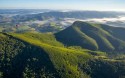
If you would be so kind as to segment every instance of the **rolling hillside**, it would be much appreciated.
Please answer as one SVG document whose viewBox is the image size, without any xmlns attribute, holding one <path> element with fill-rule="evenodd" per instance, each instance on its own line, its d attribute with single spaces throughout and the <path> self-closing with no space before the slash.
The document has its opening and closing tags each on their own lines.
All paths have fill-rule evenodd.
<svg viewBox="0 0 125 78">
<path fill-rule="evenodd" d="M 50 78 L 72 78 L 79 78 L 81 74 L 80 73 L 84 74 L 82 75 L 87 78 L 88 76 L 87 74 L 81 73 L 83 72 L 79 70 L 78 69 L 78 63 L 81 64 L 85 63 L 86 60 L 90 58 L 90 55 L 87 50 L 83 52 L 84 51 L 76 51 L 78 50 L 64 48 L 64 46 L 60 43 L 56 41 L 52 35 L 48 34 L 42 34 L 36 33 L 38 34 L 33 33 L 15 34 L 14 33 L 8 34 L 4 33 L 3 35 L 1 32 L 0 37 L 1 40 L 0 49 L 1 58 L 0 63 L 0 71 L 1 75 L 4 78 L 12 77 L 13 78 L 23 78 L 21 77 L 28 78 L 34 77 L 32 78 L 41 78 L 45 77 Z M 82 59 L 84 60 L 81 60 Z"/>
<path fill-rule="evenodd" d="M 103 40 L 107 39 L 102 44 L 102 45 L 109 46 L 107 50 L 112 50 L 112 48 L 114 48 L 113 50 L 118 49 L 108 40 L 113 38 L 115 40 L 119 43 L 120 46 L 124 47 L 124 37 L 122 37 L 116 38 L 115 34 L 120 34 L 116 31 L 115 33 L 108 32 L 110 31 L 110 29 L 106 30 L 102 25 L 97 26 L 97 25 L 85 23 L 83 22 L 75 22 L 72 26 L 54 35 L 50 33 L 45 33 L 45 34 L 33 32 L 17 33 L 0 33 L 0 78 L 124 78 L 125 76 L 125 67 L 124 54 L 118 56 L 113 58 L 109 57 L 107 53 L 105 52 L 97 51 L 97 50 L 101 50 L 100 46 L 97 41 L 95 37 L 95 35 L 98 33 L 94 33 L 94 29 L 95 30 L 102 35 L 97 35 L 97 39 L 98 37 Z M 93 33 L 93 38 L 86 30 L 86 32 L 83 30 L 87 29 L 88 31 L 89 27 Z M 58 41 L 60 36 L 62 37 L 60 39 L 66 40 L 62 43 Z M 108 36 L 110 38 L 109 39 L 105 37 L 102 37 L 104 36 Z M 68 40 L 67 44 L 68 46 L 64 43 Z M 66 34 L 61 35 L 63 34 L 65 30 Z M 85 48 L 84 45 L 88 45 Z M 123 50 L 121 49 L 117 48 L 119 49 L 117 50 Z M 107 45 L 107 42 L 108 41 L 109 42 Z"/>
<path fill-rule="evenodd" d="M 125 37 L 121 34 L 124 33 L 125 33 L 125 28 L 116 27 L 112 27 L 107 25 L 99 24 L 88 23 L 86 22 L 77 21 L 73 23 L 73 25 L 60 32 L 56 33 L 55 35 L 57 39 L 58 40 L 68 46 L 74 45 L 75 46 L 80 46 L 87 49 L 94 50 L 108 51 L 115 52 L 113 51 L 118 52 L 125 52 Z"/>
</svg>

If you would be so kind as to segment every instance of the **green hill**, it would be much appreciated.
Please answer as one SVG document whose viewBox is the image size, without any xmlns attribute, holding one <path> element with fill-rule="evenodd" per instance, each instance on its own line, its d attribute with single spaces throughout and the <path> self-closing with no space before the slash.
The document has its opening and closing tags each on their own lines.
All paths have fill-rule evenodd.
<svg viewBox="0 0 125 78">
<path fill-rule="evenodd" d="M 0 33 L 0 78 L 124 78 L 125 76 L 125 67 L 124 54 L 120 55 L 117 55 L 117 57 L 109 57 L 109 55 L 105 53 L 107 52 L 93 51 L 94 50 L 98 50 L 101 48 L 100 47 L 95 39 L 87 34 L 87 31 L 86 33 L 84 32 L 83 34 L 84 28 L 82 30 L 81 23 L 83 26 L 83 22 L 75 22 L 73 25 L 62 32 L 67 32 L 67 34 L 62 35 L 60 34 L 61 37 L 71 39 L 68 41 L 72 40 L 73 44 L 70 43 L 72 42 L 66 42 L 70 45 L 69 46 L 65 46 L 62 42 L 57 41 L 57 34 L 59 35 L 60 32 L 55 35 L 48 33 L 44 34 L 35 32 L 31 33 L 32 32 L 18 33 Z M 104 27 L 92 25 L 90 23 L 90 27 L 93 32 L 97 27 L 99 33 L 105 35 L 109 36 L 115 40 L 119 42 L 123 42 L 124 38 L 120 37 L 119 39 L 112 35 L 115 35 L 110 33 L 109 34 L 108 30 L 101 29 Z M 81 48 L 85 45 L 87 45 L 91 48 L 87 49 L 83 49 L 88 47 Z M 77 28 L 74 24 L 80 24 Z M 107 44 L 113 46 L 109 48 L 111 48 L 115 46 L 112 44 Z M 74 45 L 78 43 L 83 43 L 82 44 Z M 84 23 L 85 25 L 87 24 L 88 26 L 88 23 Z M 74 35 L 71 35 L 73 31 Z M 87 41 L 88 43 L 84 42 Z M 104 45 L 103 42 L 102 45 Z M 82 47 L 77 47 L 80 46 Z"/>
<path fill-rule="evenodd" d="M 74 45 L 76 46 L 80 46 L 87 49 L 94 50 L 109 51 L 113 52 L 114 51 L 119 52 L 117 51 L 121 52 L 125 52 L 125 37 L 121 35 L 121 34 L 125 33 L 125 29 L 124 28 L 114 27 L 109 26 L 101 24 L 96 24 L 84 22 L 78 21 L 76 21 L 73 25 L 60 32 L 56 33 L 55 35 L 58 41 L 62 42 L 63 43 L 68 46 Z"/>
<path fill-rule="evenodd" d="M 0 63 L 0 71 L 3 77 L 6 78 L 10 77 L 15 78 L 23 78 L 21 77 L 28 78 L 34 77 L 32 78 L 44 78 L 42 77 L 52 78 L 56 77 L 57 78 L 79 78 L 81 74 L 79 73 L 82 73 L 84 77 L 88 77 L 88 75 L 83 73 L 81 72 L 83 71 L 78 70 L 78 63 L 81 64 L 85 63 L 86 60 L 90 58 L 90 53 L 89 55 L 88 51 L 76 51 L 78 50 L 64 48 L 64 47 L 61 43 L 57 42 L 51 34 L 45 34 L 33 33 L 15 34 L 13 33 L 9 34 L 3 33 L 5 34 L 0 34 L 1 43 L 0 46 L 1 46 L 0 49 L 1 58 Z M 82 59 L 84 60 L 81 60 Z"/>
</svg>

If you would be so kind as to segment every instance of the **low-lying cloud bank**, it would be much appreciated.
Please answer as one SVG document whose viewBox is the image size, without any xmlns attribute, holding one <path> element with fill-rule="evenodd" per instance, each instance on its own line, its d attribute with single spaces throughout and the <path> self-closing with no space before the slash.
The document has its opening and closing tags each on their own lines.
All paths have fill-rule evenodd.
<svg viewBox="0 0 125 78">
<path fill-rule="evenodd" d="M 119 17 L 111 18 L 97 18 L 85 19 L 81 19 L 69 18 L 65 18 L 63 22 L 67 23 L 66 22 L 69 24 L 71 24 L 75 21 L 79 21 L 92 22 L 99 23 L 106 24 L 118 27 L 125 27 L 125 16 L 117 16 Z"/>
</svg>

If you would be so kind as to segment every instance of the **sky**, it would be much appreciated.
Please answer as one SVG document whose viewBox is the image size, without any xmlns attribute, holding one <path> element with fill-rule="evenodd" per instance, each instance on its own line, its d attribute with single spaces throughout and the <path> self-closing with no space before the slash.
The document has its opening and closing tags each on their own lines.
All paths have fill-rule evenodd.
<svg viewBox="0 0 125 78">
<path fill-rule="evenodd" d="M 107 11 L 125 11 L 125 0 L 0 0 L 0 9 L 55 9 L 70 10 L 92 10 Z"/>
</svg>

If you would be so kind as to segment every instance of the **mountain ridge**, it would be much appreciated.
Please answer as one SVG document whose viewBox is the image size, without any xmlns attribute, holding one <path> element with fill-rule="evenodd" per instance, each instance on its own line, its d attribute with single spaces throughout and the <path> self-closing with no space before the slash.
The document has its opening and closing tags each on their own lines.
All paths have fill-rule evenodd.
<svg viewBox="0 0 125 78">
<path fill-rule="evenodd" d="M 64 30 L 57 33 L 55 35 L 57 39 L 58 40 L 63 43 L 67 45 L 72 45 L 81 46 L 81 47 L 93 50 L 109 51 L 125 51 L 125 44 L 124 37 L 117 38 L 119 37 L 117 36 L 121 35 L 118 33 L 114 34 L 112 29 L 116 27 L 114 27 L 108 26 L 109 25 L 97 24 L 89 23 L 85 22 L 77 21 L 75 22 L 69 27 Z M 84 41 L 80 41 L 81 37 L 85 37 L 82 40 Z M 121 32 L 124 32 L 125 31 L 124 27 Z M 116 30 L 117 32 L 117 29 L 120 29 L 118 26 Z M 105 28 L 104 30 L 104 25 L 106 29 L 107 26 L 107 31 Z M 77 32 L 77 35 L 73 33 Z M 80 35 L 79 37 L 75 37 L 78 35 Z M 78 41 L 78 43 L 72 43 L 75 42 Z M 111 30 L 112 32 L 112 33 L 110 32 Z M 73 36 L 70 35 L 72 34 Z M 80 43 L 82 44 L 77 44 Z"/>
<path fill-rule="evenodd" d="M 102 38 L 98 34 L 94 33 L 96 31 L 100 33 L 101 33 L 102 36 L 108 36 L 112 38 L 112 34 L 108 33 L 107 30 L 104 30 L 99 27 L 103 25 L 96 25 L 98 24 L 92 25 L 94 24 L 78 21 L 73 24 L 73 25 L 62 31 L 62 32 L 66 31 L 66 34 L 60 34 L 61 38 L 69 38 L 68 42 L 70 40 L 72 41 L 68 43 L 72 43 L 74 41 L 76 42 L 74 43 L 79 45 L 73 45 L 72 44 L 65 46 L 67 45 L 58 40 L 57 35 L 58 33 L 54 34 L 50 33 L 42 33 L 34 32 L 14 33 L 0 33 L 0 78 L 6 78 L 10 77 L 15 78 L 41 78 L 45 77 L 50 78 L 112 78 L 124 78 L 125 74 L 125 69 L 124 52 L 122 52 L 122 54 L 117 55 L 116 53 L 116 56 L 114 51 L 114 56 L 110 54 L 109 53 L 108 55 L 109 51 L 99 51 L 95 49 L 100 49 L 100 45 L 97 45 L 96 39 L 92 36 L 97 34 L 97 38 Z M 94 48 L 95 50 L 87 49 L 86 47 L 82 48 L 84 45 L 81 41 L 85 42 L 85 38 L 89 43 L 85 43 L 87 44 Z M 92 33 L 93 33 L 95 34 L 90 35 L 90 30 L 92 30 L 91 34 Z M 121 36 L 120 40 L 123 39 L 124 41 L 124 37 L 122 38 Z M 78 43 L 82 43 L 82 46 L 80 45 Z M 119 40 L 116 39 L 117 43 Z M 72 35 L 71 36 L 72 33 L 76 33 Z M 89 32 L 88 30 L 89 27 Z"/>
</svg>

